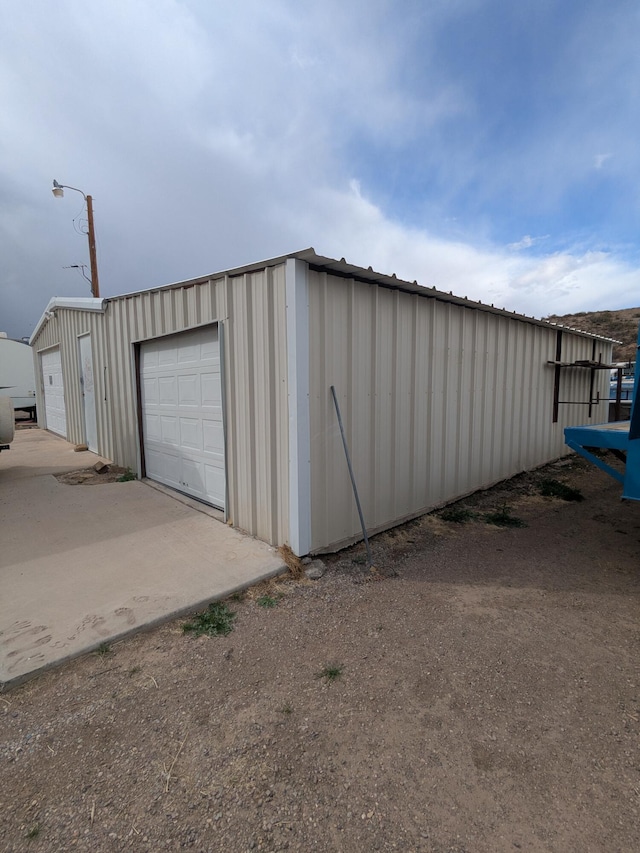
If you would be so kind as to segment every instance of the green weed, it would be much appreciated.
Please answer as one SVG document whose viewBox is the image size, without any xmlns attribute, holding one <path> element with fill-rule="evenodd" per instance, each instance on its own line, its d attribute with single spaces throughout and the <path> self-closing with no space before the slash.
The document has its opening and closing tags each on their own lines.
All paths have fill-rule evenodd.
<svg viewBox="0 0 640 853">
<path fill-rule="evenodd" d="M 118 478 L 117 477 L 117 482 L 126 482 L 130 481 L 137 480 L 137 476 L 131 469 L 127 469 L 127 471 Z"/>
<path fill-rule="evenodd" d="M 460 507 L 454 506 L 443 510 L 440 514 L 440 518 L 444 521 L 459 524 L 463 524 L 473 519 L 476 516 L 474 512 L 465 507 Z"/>
<path fill-rule="evenodd" d="M 518 528 L 527 527 L 526 523 L 521 519 L 512 515 L 509 509 L 505 504 L 501 508 L 490 513 L 485 514 L 484 519 L 486 523 L 501 527 Z"/>
<path fill-rule="evenodd" d="M 276 597 L 266 594 L 257 598 L 256 602 L 259 606 L 267 609 L 274 608 L 278 605 L 280 596 Z"/>
<path fill-rule="evenodd" d="M 39 823 L 35 823 L 26 833 L 26 838 L 31 839 L 36 839 L 40 834 L 41 830 L 41 826 Z"/>
<path fill-rule="evenodd" d="M 317 673 L 316 677 L 326 679 L 329 683 L 341 678 L 344 666 L 340 665 L 326 665 L 321 671 Z"/>
<path fill-rule="evenodd" d="M 231 611 L 226 603 L 220 602 L 215 602 L 210 604 L 207 610 L 197 614 L 188 622 L 183 623 L 182 628 L 184 633 L 192 633 L 196 636 L 206 635 L 210 636 L 223 635 L 229 634 L 233 629 L 233 622 L 236 617 L 235 612 Z"/>
<path fill-rule="evenodd" d="M 111 653 L 111 648 L 109 644 L 104 642 L 99 645 L 94 653 L 100 657 L 105 657 Z"/>
</svg>

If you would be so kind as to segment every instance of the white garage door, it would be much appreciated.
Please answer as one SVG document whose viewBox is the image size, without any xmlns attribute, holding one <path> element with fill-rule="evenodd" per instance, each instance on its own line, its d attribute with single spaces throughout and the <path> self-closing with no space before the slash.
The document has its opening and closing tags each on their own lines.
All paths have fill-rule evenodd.
<svg viewBox="0 0 640 853">
<path fill-rule="evenodd" d="M 223 509 L 225 501 L 224 440 L 222 418 L 220 352 L 217 325 L 166 337 L 142 344 L 140 350 L 141 393 L 145 466 L 148 477 Z"/>
<path fill-rule="evenodd" d="M 44 396 L 46 428 L 59 435 L 66 438 L 66 417 L 61 357 L 60 350 L 56 347 L 41 354 L 41 362 Z"/>
</svg>

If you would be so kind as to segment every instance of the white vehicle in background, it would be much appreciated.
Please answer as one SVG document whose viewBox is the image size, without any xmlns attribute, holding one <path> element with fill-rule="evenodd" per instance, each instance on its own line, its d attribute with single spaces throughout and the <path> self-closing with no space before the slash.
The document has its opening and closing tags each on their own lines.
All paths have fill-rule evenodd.
<svg viewBox="0 0 640 853">
<path fill-rule="evenodd" d="M 611 371 L 610 382 L 610 399 L 615 400 L 617 395 L 618 377 L 619 370 L 621 371 L 620 394 L 620 398 L 623 402 L 632 400 L 633 396 L 635 377 L 635 364 L 631 362 L 618 363 Z"/>
<path fill-rule="evenodd" d="M 33 359 L 33 352 L 28 344 L 8 338 L 5 332 L 0 332 L 0 399 L 5 397 L 11 400 L 12 411 L 27 411 L 35 420 L 36 406 L 35 373 Z"/>
<path fill-rule="evenodd" d="M 0 397 L 0 451 L 9 449 L 9 445 L 13 441 L 14 435 L 14 411 L 9 397 Z"/>
</svg>

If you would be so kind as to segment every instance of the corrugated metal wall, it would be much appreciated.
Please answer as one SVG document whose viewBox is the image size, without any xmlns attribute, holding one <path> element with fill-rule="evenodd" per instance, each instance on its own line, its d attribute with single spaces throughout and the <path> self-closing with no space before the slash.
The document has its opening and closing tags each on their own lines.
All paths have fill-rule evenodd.
<svg viewBox="0 0 640 853">
<path fill-rule="evenodd" d="M 227 470 L 229 504 L 227 512 L 234 525 L 275 544 L 287 541 L 288 525 L 287 374 L 286 353 L 284 265 L 235 276 L 225 276 L 200 283 L 140 293 L 108 302 L 106 320 L 110 358 L 108 382 L 113 400 L 113 447 L 109 457 L 122 464 L 136 468 L 138 449 L 138 432 L 136 416 L 135 376 L 132 361 L 132 341 L 141 341 L 215 321 L 223 322 Z"/>
<path fill-rule="evenodd" d="M 312 269 L 308 269 L 312 551 L 344 544 L 361 535 L 330 391 L 335 384 L 342 409 L 368 529 L 380 529 L 564 454 L 563 427 L 588 421 L 587 406 L 559 406 L 559 422 L 553 423 L 554 368 L 546 363 L 556 355 L 556 332 L 554 328 Z M 85 440 L 77 337 L 91 331 L 96 389 L 99 452 L 116 463 L 136 469 L 139 459 L 134 343 L 218 321 L 222 324 L 223 338 L 228 500 L 227 513 L 233 524 L 273 544 L 289 542 L 289 432 L 285 263 L 106 300 L 104 313 L 58 307 L 33 341 L 36 352 L 61 343 L 69 440 L 76 443 Z M 587 400 L 590 372 L 566 368 L 561 375 L 560 400 Z M 593 340 L 564 330 L 562 360 L 591 359 Z M 595 389 L 606 400 L 595 410 L 592 422 L 607 421 L 608 371 L 598 372 Z M 611 359 L 611 345 L 598 340 L 596 353 L 606 362 Z M 38 407 L 43 411 L 42 386 L 38 381 Z M 39 358 L 36 354 L 37 376 L 41 378 Z"/>
<path fill-rule="evenodd" d="M 42 329 L 33 344 L 36 381 L 38 420 L 40 425 L 44 427 L 44 401 L 40 352 L 56 345 L 60 346 L 64 386 L 67 428 L 67 441 L 76 444 L 85 443 L 85 432 L 82 391 L 80 381 L 80 363 L 78 345 L 78 336 L 91 332 L 93 355 L 98 445 L 102 454 L 111 459 L 110 453 L 101 448 L 110 448 L 111 428 L 111 412 L 107 401 L 108 393 L 103 366 L 105 362 L 105 337 L 104 316 L 101 312 L 58 308 Z"/>
<path fill-rule="evenodd" d="M 137 408 L 133 343 L 217 321 L 222 321 L 224 332 L 226 447 L 229 502 L 227 513 L 234 525 L 276 545 L 288 541 L 288 402 L 285 296 L 285 264 L 235 276 L 229 276 L 107 300 L 105 314 L 58 308 L 33 343 L 36 351 L 61 343 L 69 442 L 84 441 L 83 417 L 76 336 L 91 330 L 98 405 L 98 452 L 116 463 L 137 470 L 139 456 Z M 37 402 L 43 412 L 42 390 Z"/>
<path fill-rule="evenodd" d="M 559 406 L 559 422 L 553 423 L 554 368 L 545 363 L 556 355 L 556 329 L 310 270 L 310 384 L 312 527 L 313 550 L 346 543 L 361 535 L 330 390 L 335 385 L 347 433 L 367 527 L 379 529 L 564 454 L 563 426 L 587 421 L 588 406 Z M 560 400 L 588 400 L 589 370 L 564 369 L 561 376 Z M 592 358 L 592 340 L 564 330 L 562 361 Z M 593 422 L 607 421 L 608 371 L 598 371 L 595 388 L 606 399 L 594 412 Z M 604 362 L 611 360 L 611 344 L 597 341 Z"/>
</svg>

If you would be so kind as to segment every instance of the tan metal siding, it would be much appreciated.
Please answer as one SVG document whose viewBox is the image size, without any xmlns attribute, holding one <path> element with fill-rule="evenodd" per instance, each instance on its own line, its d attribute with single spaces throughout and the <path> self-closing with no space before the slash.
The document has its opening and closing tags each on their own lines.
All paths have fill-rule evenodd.
<svg viewBox="0 0 640 853">
<path fill-rule="evenodd" d="M 138 462 L 137 406 L 132 342 L 138 342 L 216 321 L 224 323 L 224 341 L 226 441 L 229 502 L 227 513 L 233 524 L 275 545 L 288 542 L 288 508 L 287 383 L 285 318 L 285 280 L 284 265 L 235 276 L 224 276 L 194 285 L 146 292 L 108 301 L 106 319 L 109 357 L 108 383 L 113 415 L 113 461 L 136 469 Z"/>
<path fill-rule="evenodd" d="M 97 431 L 99 454 L 112 459 L 111 444 L 111 418 L 107 395 L 108 391 L 105 381 L 105 348 L 104 315 L 99 312 L 57 308 L 54 315 L 43 327 L 33 345 L 35 370 L 37 378 L 36 389 L 39 424 L 44 426 L 44 403 L 40 352 L 58 344 L 61 354 L 65 399 L 67 430 L 67 441 L 77 444 L 85 442 L 84 415 L 79 365 L 78 336 L 91 332 L 94 373 Z"/>
<path fill-rule="evenodd" d="M 556 331 L 552 328 L 311 270 L 309 285 L 312 549 L 328 548 L 359 538 L 359 526 L 329 387 L 336 386 L 368 529 L 380 529 L 564 454 L 563 426 L 588 421 L 588 406 L 560 406 L 559 423 L 552 424 L 554 368 L 545 363 L 555 358 Z M 562 371 L 560 399 L 586 401 L 589 395 L 589 370 L 566 369 Z M 563 361 L 592 358 L 592 340 L 563 330 Z M 597 372 L 594 393 L 599 389 L 606 401 L 594 409 L 593 422 L 607 419 L 608 371 Z M 597 351 L 606 363 L 611 357 L 611 345 L 598 340 Z"/>
</svg>

